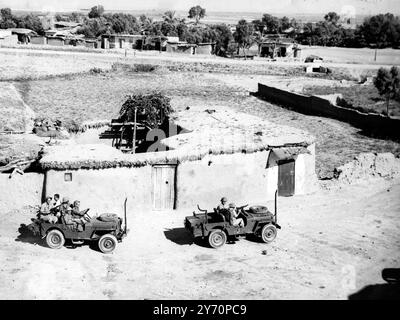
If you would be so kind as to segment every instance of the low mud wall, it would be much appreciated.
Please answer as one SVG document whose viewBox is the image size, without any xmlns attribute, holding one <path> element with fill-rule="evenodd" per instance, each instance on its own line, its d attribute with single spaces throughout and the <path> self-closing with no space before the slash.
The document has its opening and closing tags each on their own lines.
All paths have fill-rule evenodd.
<svg viewBox="0 0 400 320">
<path fill-rule="evenodd" d="M 44 174 L 34 173 L 26 173 L 22 175 L 17 173 L 12 175 L 8 174 L 0 174 L 0 209 L 2 212 L 6 212 L 20 209 L 27 206 L 41 205 L 44 182 Z"/>
<path fill-rule="evenodd" d="M 392 136 L 396 137 L 400 137 L 400 119 L 396 118 L 389 118 L 382 115 L 370 113 L 363 113 L 359 111 L 334 105 L 328 100 L 314 96 L 307 96 L 271 87 L 258 83 L 258 95 L 269 102 L 277 103 L 296 111 L 307 114 L 323 116 L 332 118 L 349 123 L 361 129 L 368 131 Z"/>
</svg>

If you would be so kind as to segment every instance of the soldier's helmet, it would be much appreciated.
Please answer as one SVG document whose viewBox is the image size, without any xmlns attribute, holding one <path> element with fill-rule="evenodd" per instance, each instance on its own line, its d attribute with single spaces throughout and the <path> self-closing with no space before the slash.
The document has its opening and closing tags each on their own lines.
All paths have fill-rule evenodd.
<svg viewBox="0 0 400 320">
<path fill-rule="evenodd" d="M 67 197 L 63 197 L 62 199 L 62 203 L 69 203 L 69 198 Z"/>
<path fill-rule="evenodd" d="M 236 208 L 236 205 L 234 203 L 230 203 L 229 206 L 229 208 Z"/>
<path fill-rule="evenodd" d="M 222 197 L 221 200 L 221 202 L 225 202 L 226 203 L 228 201 L 226 197 Z"/>
</svg>

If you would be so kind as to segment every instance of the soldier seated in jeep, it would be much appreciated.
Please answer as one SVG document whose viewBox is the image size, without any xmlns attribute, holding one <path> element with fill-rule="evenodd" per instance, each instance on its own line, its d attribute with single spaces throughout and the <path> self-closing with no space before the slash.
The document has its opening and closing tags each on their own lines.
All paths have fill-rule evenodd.
<svg viewBox="0 0 400 320">
<path fill-rule="evenodd" d="M 46 201 L 41 205 L 39 212 L 39 217 L 44 221 L 45 221 L 49 222 L 53 224 L 57 223 L 58 219 L 51 211 L 52 207 L 52 202 L 51 204 L 52 198 L 53 197 L 48 197 L 50 196 L 46 197 Z"/>
<path fill-rule="evenodd" d="M 241 218 L 239 218 L 239 214 L 237 211 L 236 206 L 234 203 L 230 203 L 229 205 L 230 221 L 231 225 L 237 227 L 244 227 L 244 220 Z"/>
</svg>

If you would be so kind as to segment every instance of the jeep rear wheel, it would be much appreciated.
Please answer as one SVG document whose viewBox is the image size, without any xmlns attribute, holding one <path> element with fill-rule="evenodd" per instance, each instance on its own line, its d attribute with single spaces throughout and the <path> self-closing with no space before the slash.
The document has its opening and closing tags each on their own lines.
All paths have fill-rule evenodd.
<svg viewBox="0 0 400 320">
<path fill-rule="evenodd" d="M 49 247 L 53 249 L 59 249 L 64 245 L 65 241 L 65 240 L 64 236 L 61 231 L 57 230 L 51 230 L 47 233 L 46 238 L 46 242 Z"/>
<path fill-rule="evenodd" d="M 275 226 L 271 224 L 270 224 L 263 226 L 261 233 L 261 238 L 263 242 L 267 243 L 271 242 L 275 239 L 277 234 L 277 230 Z"/>
<path fill-rule="evenodd" d="M 217 229 L 219 230 L 214 230 L 210 233 L 208 237 L 208 241 L 211 247 L 216 248 L 222 247 L 226 242 L 227 238 L 227 237 L 224 231 Z"/>
<path fill-rule="evenodd" d="M 104 254 L 111 253 L 115 249 L 117 244 L 117 240 L 115 236 L 110 234 L 104 234 L 99 240 L 98 245 L 101 252 L 106 253 Z"/>
</svg>

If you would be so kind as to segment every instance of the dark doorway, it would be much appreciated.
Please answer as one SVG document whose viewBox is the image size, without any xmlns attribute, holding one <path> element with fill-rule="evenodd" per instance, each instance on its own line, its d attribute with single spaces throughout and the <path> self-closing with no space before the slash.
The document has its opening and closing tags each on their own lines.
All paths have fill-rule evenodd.
<svg viewBox="0 0 400 320">
<path fill-rule="evenodd" d="M 293 196 L 295 191 L 295 160 L 291 159 L 292 160 L 284 160 L 278 161 L 278 195 L 287 197 L 288 196 Z"/>
</svg>

